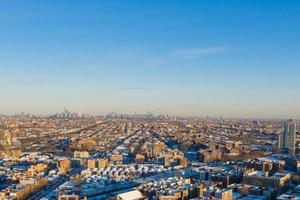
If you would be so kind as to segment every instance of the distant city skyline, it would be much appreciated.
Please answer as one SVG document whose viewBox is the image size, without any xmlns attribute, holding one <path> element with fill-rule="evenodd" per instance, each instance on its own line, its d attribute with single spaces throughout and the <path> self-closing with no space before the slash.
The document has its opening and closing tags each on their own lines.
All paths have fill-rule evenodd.
<svg viewBox="0 0 300 200">
<path fill-rule="evenodd" d="M 150 112 L 156 114 L 165 114 L 185 116 L 223 116 L 227 118 L 300 118 L 299 90 L 300 86 L 300 39 L 300 22 L 299 1 L 199 1 L 195 0 L 185 1 L 141 1 L 135 0 L 128 2 L 120 1 L 60 1 L 56 0 L 39 2 L 29 1 L 1 1 L 0 6 L 0 24 L 2 28 L 0 34 L 0 114 L 28 113 L 46 115 L 61 111 L 66 107 L 71 111 L 97 115 L 113 112 L 133 114 Z"/>
<path fill-rule="evenodd" d="M 201 114 L 195 115 L 174 114 L 168 113 L 154 113 L 149 111 L 143 112 L 126 112 L 117 112 L 113 111 L 105 113 L 95 112 L 87 112 L 87 113 L 80 111 L 69 110 L 67 109 L 67 113 L 68 112 L 73 116 L 77 116 L 77 117 L 82 115 L 90 117 L 110 117 L 114 116 L 118 118 L 119 117 L 124 116 L 122 117 L 139 116 L 143 116 L 150 115 L 153 117 L 173 117 L 192 118 L 207 119 L 232 120 L 266 120 L 285 121 L 287 118 L 283 116 L 273 117 L 258 117 L 260 116 L 249 117 L 237 116 L 239 117 L 225 116 L 221 114 L 219 115 L 206 114 L 208 115 Z M 0 113 L 0 116 L 19 116 L 40 117 L 55 117 L 60 118 L 66 111 L 66 110 L 60 110 L 62 111 L 58 111 L 47 113 L 37 113 L 29 112 L 7 113 Z M 294 117 L 296 118 L 290 119 L 293 120 L 293 119 L 299 122 L 300 118 Z"/>
</svg>

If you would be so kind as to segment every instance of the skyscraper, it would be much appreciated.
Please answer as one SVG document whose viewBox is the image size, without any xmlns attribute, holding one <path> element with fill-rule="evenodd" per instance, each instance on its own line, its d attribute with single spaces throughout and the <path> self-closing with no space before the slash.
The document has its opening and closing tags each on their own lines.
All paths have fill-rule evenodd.
<svg viewBox="0 0 300 200">
<path fill-rule="evenodd" d="M 284 148 L 282 149 L 291 148 L 295 147 L 295 143 L 296 129 L 296 125 L 291 118 L 284 123 L 284 130 L 283 132 L 279 134 L 278 143 L 278 148 Z"/>
</svg>

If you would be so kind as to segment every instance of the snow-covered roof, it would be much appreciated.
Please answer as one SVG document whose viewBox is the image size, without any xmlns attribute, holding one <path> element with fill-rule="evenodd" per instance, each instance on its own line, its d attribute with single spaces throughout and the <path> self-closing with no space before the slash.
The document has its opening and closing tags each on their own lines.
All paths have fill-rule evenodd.
<svg viewBox="0 0 300 200">
<path fill-rule="evenodd" d="M 134 190 L 129 192 L 123 193 L 118 195 L 118 199 L 127 200 L 137 200 L 144 199 L 144 198 L 143 194 L 139 191 L 138 190 Z"/>
</svg>

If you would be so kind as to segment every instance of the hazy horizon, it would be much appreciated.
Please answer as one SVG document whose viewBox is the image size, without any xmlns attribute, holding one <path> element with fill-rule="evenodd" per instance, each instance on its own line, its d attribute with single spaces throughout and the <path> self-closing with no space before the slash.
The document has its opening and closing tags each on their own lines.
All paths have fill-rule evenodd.
<svg viewBox="0 0 300 200">
<path fill-rule="evenodd" d="M 1 93 L 0 114 L 14 114 L 22 112 L 42 115 L 60 112 L 66 107 L 71 111 L 95 114 L 105 114 L 113 111 L 120 113 L 144 113 L 148 112 L 185 116 L 223 116 L 227 118 L 300 118 L 299 90 L 300 86 L 300 16 L 300 1 L 178 1 L 130 1 L 126 3 L 122 1 L 57 1 L 29 1 L 1 1 L 0 6 L 0 24 L 2 28 L 0 35 L 0 89 Z"/>
<path fill-rule="evenodd" d="M 297 121 L 300 120 L 299 116 L 292 117 L 288 116 L 272 116 L 274 117 L 266 116 L 260 116 L 256 115 L 250 116 L 225 116 L 221 114 L 208 114 L 202 113 L 193 115 L 176 113 L 154 113 L 149 111 L 143 112 L 123 112 L 111 111 L 106 113 L 96 112 L 86 112 L 86 113 L 79 110 L 73 110 L 67 109 L 70 113 L 74 113 L 76 114 L 80 113 L 86 115 L 90 115 L 94 117 L 98 117 L 102 116 L 105 117 L 113 113 L 119 115 L 126 115 L 130 116 L 137 115 L 142 115 L 151 114 L 155 116 L 163 115 L 166 116 L 174 117 L 193 118 L 200 118 L 207 119 L 205 118 L 215 119 L 236 120 L 282 120 L 284 121 L 288 119 L 292 119 Z M 27 115 L 39 117 L 49 117 L 49 116 L 63 113 L 66 108 L 62 109 L 63 110 L 44 113 L 23 112 L 9 113 L 0 113 L 0 115 L 11 116 L 17 116 L 22 114 Z"/>
</svg>

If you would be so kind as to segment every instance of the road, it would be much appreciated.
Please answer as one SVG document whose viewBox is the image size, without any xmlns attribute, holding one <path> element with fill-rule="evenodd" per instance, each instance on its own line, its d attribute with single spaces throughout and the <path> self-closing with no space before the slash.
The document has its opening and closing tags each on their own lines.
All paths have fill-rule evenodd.
<svg viewBox="0 0 300 200">
<path fill-rule="evenodd" d="M 34 194 L 29 198 L 27 199 L 30 200 L 35 200 L 40 199 L 46 196 L 52 191 L 59 187 L 59 186 L 63 184 L 67 181 L 73 176 L 80 173 L 80 172 L 86 167 L 82 166 L 78 168 L 73 168 L 69 174 L 65 176 L 62 176 L 51 182 L 48 186 Z"/>
</svg>

